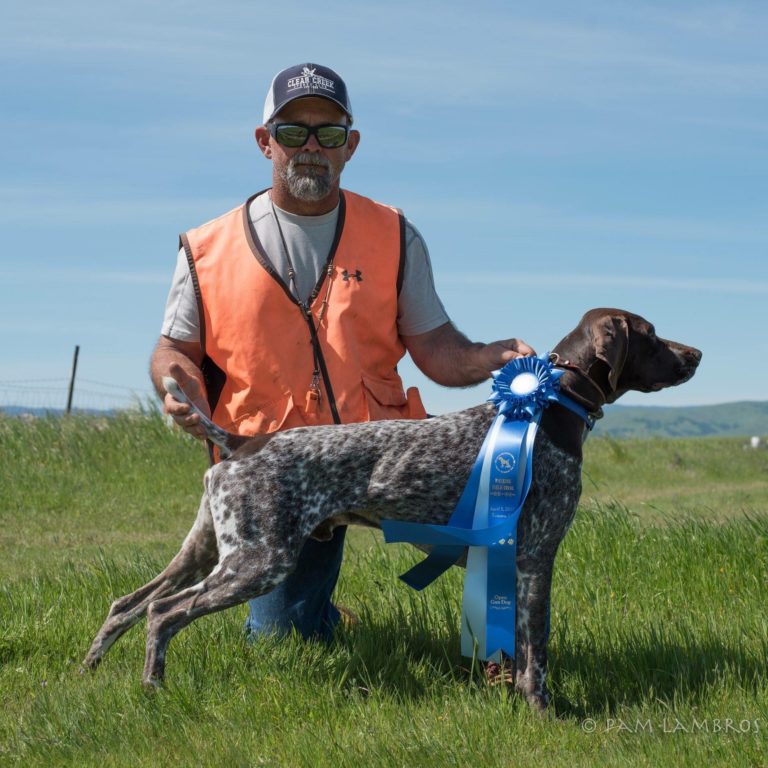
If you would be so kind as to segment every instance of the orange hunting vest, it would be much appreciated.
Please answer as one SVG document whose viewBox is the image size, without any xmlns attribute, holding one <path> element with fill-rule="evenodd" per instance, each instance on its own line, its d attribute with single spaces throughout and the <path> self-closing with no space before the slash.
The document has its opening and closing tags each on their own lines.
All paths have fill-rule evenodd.
<svg viewBox="0 0 768 768">
<path fill-rule="evenodd" d="M 200 307 L 203 368 L 213 420 L 228 431 L 248 435 L 302 426 L 387 419 L 427 417 L 416 387 L 405 393 L 396 366 L 406 351 L 397 331 L 397 303 L 404 261 L 404 218 L 396 210 L 344 190 L 341 196 L 336 236 L 329 257 L 331 287 L 324 316 L 318 321 L 321 306 L 326 296 L 329 268 L 325 269 L 310 298 L 306 313 L 274 270 L 254 232 L 247 213 L 251 200 L 226 214 L 181 236 Z M 320 374 L 320 401 L 308 397 L 316 362 Z"/>
</svg>

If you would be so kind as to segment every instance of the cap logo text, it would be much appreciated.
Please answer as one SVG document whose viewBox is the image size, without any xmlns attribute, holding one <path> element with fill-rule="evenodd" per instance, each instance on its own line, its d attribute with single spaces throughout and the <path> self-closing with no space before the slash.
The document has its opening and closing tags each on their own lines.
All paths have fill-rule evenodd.
<svg viewBox="0 0 768 768">
<path fill-rule="evenodd" d="M 299 89 L 316 89 L 328 91 L 335 94 L 335 82 L 327 78 L 315 74 L 315 70 L 305 66 L 301 75 L 288 79 L 287 84 L 287 88 L 288 92 Z"/>
</svg>

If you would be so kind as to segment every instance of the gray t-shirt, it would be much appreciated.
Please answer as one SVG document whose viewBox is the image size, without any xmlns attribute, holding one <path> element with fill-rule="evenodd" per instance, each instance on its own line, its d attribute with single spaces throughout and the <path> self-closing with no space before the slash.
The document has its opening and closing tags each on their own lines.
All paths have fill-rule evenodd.
<svg viewBox="0 0 768 768">
<path fill-rule="evenodd" d="M 253 198 L 248 212 L 256 234 L 273 266 L 284 282 L 294 291 L 288 276 L 288 264 L 280 234 L 282 230 L 296 274 L 295 287 L 301 300 L 306 300 L 316 284 L 325 264 L 333 242 L 338 218 L 338 205 L 332 212 L 319 216 L 298 216 L 272 206 L 269 194 L 265 193 Z M 406 253 L 402 287 L 398 299 L 397 327 L 401 336 L 415 335 L 428 332 L 450 320 L 436 292 L 428 251 L 421 235 L 407 220 L 405 229 Z M 185 253 L 182 248 L 178 255 L 177 264 L 167 301 L 161 334 L 177 340 L 193 342 L 200 340 L 200 322 L 197 302 Z M 275 221 L 275 213 L 279 219 L 280 230 Z"/>
</svg>

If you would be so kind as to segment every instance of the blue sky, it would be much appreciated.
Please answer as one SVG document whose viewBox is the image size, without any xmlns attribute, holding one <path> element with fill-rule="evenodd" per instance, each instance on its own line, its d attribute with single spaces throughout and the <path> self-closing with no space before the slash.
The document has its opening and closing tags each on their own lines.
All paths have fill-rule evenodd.
<svg viewBox="0 0 768 768">
<path fill-rule="evenodd" d="M 440 295 L 456 325 L 476 341 L 519 336 L 543 351 L 556 343 L 591 306 L 617 306 L 641 313 L 656 324 L 659 334 L 701 347 L 705 355 L 698 375 L 681 389 L 624 398 L 625 404 L 674 405 L 766 399 L 768 256 L 768 6 L 763 2 L 492 2 L 357 2 L 353 4 L 167 1 L 110 3 L 33 1 L 4 8 L 0 33 L 0 219 L 3 235 L 0 282 L 3 382 L 67 378 L 74 344 L 81 345 L 80 375 L 84 380 L 148 391 L 147 360 L 158 334 L 179 232 L 215 217 L 269 184 L 270 169 L 252 141 L 267 86 L 277 69 L 310 60 L 340 71 L 349 88 L 363 142 L 343 178 L 350 189 L 402 208 L 427 239 Z M 488 389 L 448 390 L 431 385 L 407 362 L 403 377 L 419 386 L 432 412 L 451 410 L 483 400 Z"/>
</svg>

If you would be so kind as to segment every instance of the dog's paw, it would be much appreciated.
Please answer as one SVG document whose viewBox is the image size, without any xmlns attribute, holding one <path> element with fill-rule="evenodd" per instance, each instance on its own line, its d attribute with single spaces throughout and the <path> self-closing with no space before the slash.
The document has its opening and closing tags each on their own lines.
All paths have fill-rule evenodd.
<svg viewBox="0 0 768 768">
<path fill-rule="evenodd" d="M 152 695 L 163 689 L 163 679 L 155 676 L 149 676 L 142 679 L 142 687 L 145 693 Z"/>
</svg>

